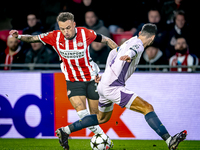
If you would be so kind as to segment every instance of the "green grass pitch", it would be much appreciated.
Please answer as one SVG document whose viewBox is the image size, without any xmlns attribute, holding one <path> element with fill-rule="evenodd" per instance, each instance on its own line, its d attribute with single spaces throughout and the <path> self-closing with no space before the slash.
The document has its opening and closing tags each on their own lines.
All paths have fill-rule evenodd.
<svg viewBox="0 0 200 150">
<path fill-rule="evenodd" d="M 1 139 L 0 137 L 0 150 L 62 150 L 62 146 L 59 146 L 58 139 Z M 113 140 L 114 144 L 114 147 L 110 150 L 166 150 L 168 149 L 164 141 L 160 140 Z M 70 150 L 91 150 L 90 145 L 90 139 L 71 139 L 69 140 Z M 187 141 L 187 140 L 180 143 L 178 150 L 200 150 L 200 141 Z"/>
</svg>

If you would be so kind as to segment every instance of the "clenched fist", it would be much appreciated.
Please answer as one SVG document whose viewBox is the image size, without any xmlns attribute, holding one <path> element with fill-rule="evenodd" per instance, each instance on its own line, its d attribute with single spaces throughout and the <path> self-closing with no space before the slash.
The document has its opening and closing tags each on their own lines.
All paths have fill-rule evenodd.
<svg viewBox="0 0 200 150">
<path fill-rule="evenodd" d="M 8 33 L 11 35 L 16 38 L 18 37 L 18 31 L 16 30 L 12 30 Z"/>
</svg>

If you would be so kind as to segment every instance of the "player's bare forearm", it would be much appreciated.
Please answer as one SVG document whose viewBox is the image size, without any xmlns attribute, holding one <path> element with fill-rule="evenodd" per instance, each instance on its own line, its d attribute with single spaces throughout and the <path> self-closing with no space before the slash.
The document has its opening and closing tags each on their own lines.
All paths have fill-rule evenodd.
<svg viewBox="0 0 200 150">
<path fill-rule="evenodd" d="M 31 36 L 33 35 L 21 35 L 21 36 L 20 40 L 28 43 L 33 43 L 40 42 L 40 41 L 37 35 Z"/>
<path fill-rule="evenodd" d="M 118 45 L 111 39 L 103 35 L 102 36 L 102 41 L 100 42 L 105 43 L 112 49 L 114 49 L 118 47 Z"/>
<path fill-rule="evenodd" d="M 39 37 L 36 35 L 19 35 L 17 30 L 12 30 L 8 33 L 11 35 L 16 38 L 17 38 L 22 41 L 30 43 L 39 42 L 40 42 Z"/>
</svg>

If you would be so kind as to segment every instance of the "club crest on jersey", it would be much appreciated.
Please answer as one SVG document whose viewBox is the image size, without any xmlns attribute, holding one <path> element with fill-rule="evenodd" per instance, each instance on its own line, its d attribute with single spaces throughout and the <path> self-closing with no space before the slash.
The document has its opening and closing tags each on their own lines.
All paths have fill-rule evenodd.
<svg viewBox="0 0 200 150">
<path fill-rule="evenodd" d="M 134 45 L 130 48 L 135 50 L 139 49 L 139 45 Z"/>
<path fill-rule="evenodd" d="M 77 45 L 78 47 L 82 47 L 83 46 L 83 42 L 78 42 Z"/>
<path fill-rule="evenodd" d="M 71 91 L 69 89 L 67 92 L 68 97 L 71 93 Z"/>
</svg>

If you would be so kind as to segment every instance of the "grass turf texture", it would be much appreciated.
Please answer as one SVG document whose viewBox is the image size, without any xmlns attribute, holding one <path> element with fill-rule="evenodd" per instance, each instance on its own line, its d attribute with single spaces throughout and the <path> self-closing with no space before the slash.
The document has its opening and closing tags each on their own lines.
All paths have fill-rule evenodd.
<svg viewBox="0 0 200 150">
<path fill-rule="evenodd" d="M 0 150 L 62 150 L 62 146 L 59 146 L 58 139 L 1 139 L 0 137 Z M 161 140 L 113 140 L 115 146 L 111 149 L 114 150 L 166 150 L 168 149 L 165 142 Z M 70 150 L 91 150 L 90 144 L 90 140 L 88 139 L 71 139 L 69 140 Z M 178 150 L 200 150 L 200 141 L 184 141 L 180 143 Z"/>
</svg>

